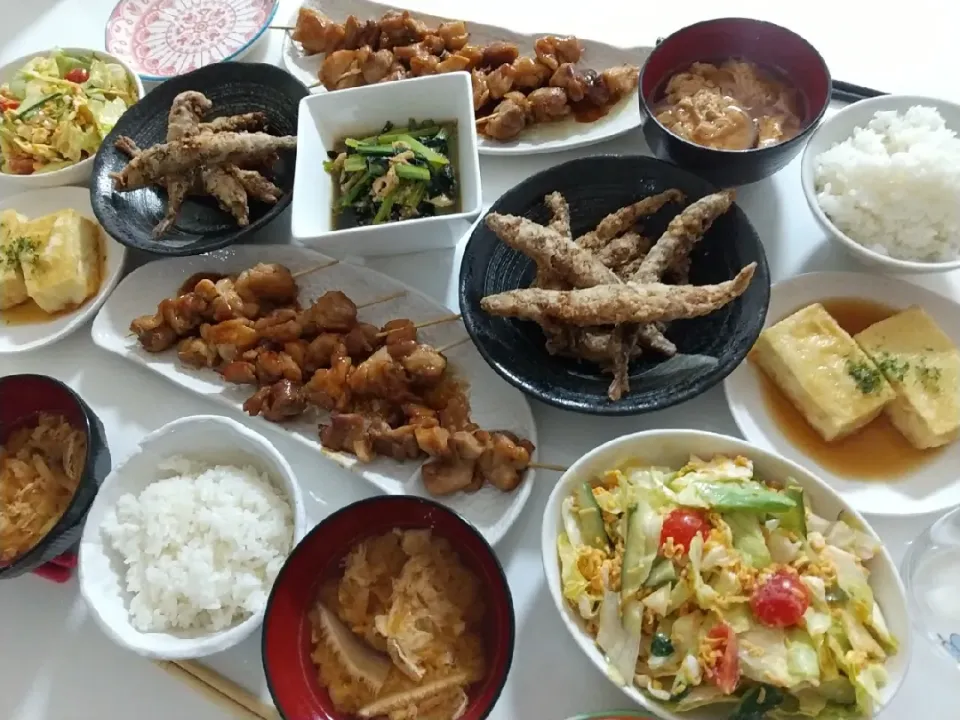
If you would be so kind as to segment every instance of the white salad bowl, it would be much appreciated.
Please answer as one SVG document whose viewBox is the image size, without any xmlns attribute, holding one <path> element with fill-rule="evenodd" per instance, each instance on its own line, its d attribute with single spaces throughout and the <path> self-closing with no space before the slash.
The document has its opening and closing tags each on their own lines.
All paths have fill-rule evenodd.
<svg viewBox="0 0 960 720">
<path fill-rule="evenodd" d="M 480 212 L 482 203 L 480 172 L 470 74 L 457 72 L 384 83 L 312 95 L 301 100 L 298 121 L 298 146 L 292 206 L 291 233 L 300 243 L 335 257 L 392 255 L 454 247 Z M 421 122 L 428 119 L 441 123 L 456 122 L 456 147 L 450 149 L 452 163 L 457 176 L 460 206 L 459 212 L 401 221 L 336 230 L 332 209 L 334 198 L 333 178 L 322 166 L 335 144 L 349 137 L 365 137 L 378 133 L 388 120 L 398 127 L 407 126 L 411 119 Z"/>
<path fill-rule="evenodd" d="M 629 461 L 656 466 L 682 467 L 693 454 L 705 460 L 715 455 L 743 456 L 753 461 L 755 474 L 759 477 L 784 482 L 789 478 L 802 488 L 813 511 L 825 519 L 835 519 L 842 512 L 854 517 L 874 538 L 879 539 L 863 518 L 824 482 L 799 465 L 739 439 L 698 430 L 652 430 L 623 436 L 602 445 L 586 454 L 565 472 L 554 488 L 547 502 L 542 527 L 541 544 L 542 558 L 548 589 L 564 624 L 578 646 L 600 671 L 609 677 L 607 661 L 586 630 L 583 619 L 563 599 L 557 545 L 557 539 L 563 528 L 561 505 L 575 487 Z M 881 699 L 876 712 L 889 703 L 900 687 L 907 671 L 911 655 L 911 638 L 905 590 L 894 563 L 886 549 L 882 547 L 866 565 L 870 572 L 871 587 L 891 632 L 899 642 L 899 651 L 884 664 L 890 679 L 881 690 Z M 631 700 L 666 720 L 714 720 L 719 716 L 715 705 L 679 713 L 672 711 L 655 699 L 643 693 L 631 683 L 620 687 Z"/>
<path fill-rule="evenodd" d="M 30 175 L 14 175 L 0 172 L 0 195 L 36 189 L 70 185 L 86 185 L 91 177 L 95 155 L 91 156 L 73 165 L 50 172 Z M 94 54 L 99 58 L 122 66 L 136 89 L 138 99 L 142 99 L 145 93 L 143 85 L 138 75 L 120 58 L 104 51 L 87 48 L 68 47 L 59 49 L 67 53 L 77 55 L 89 55 Z M 36 57 L 46 56 L 58 48 L 50 48 L 27 54 L 0 67 L 0 84 L 9 83 L 26 63 Z"/>
<path fill-rule="evenodd" d="M 301 490 L 291 466 L 269 441 L 234 420 L 218 416 L 205 415 L 185 417 L 172 422 L 145 436 L 132 455 L 115 467 L 102 484 L 87 516 L 79 551 L 79 581 L 81 593 L 100 627 L 117 644 L 145 657 L 167 660 L 182 660 L 202 657 L 228 649 L 242 641 L 258 628 L 262 621 L 265 608 L 228 628 L 217 632 L 200 631 L 143 632 L 132 625 L 128 608 L 132 595 L 125 587 L 125 567 L 122 557 L 106 541 L 101 527 L 105 517 L 123 494 L 136 495 L 161 476 L 158 465 L 171 457 L 179 456 L 204 462 L 242 466 L 250 465 L 269 476 L 290 502 L 294 527 L 291 551 L 305 534 L 307 521 Z"/>
<path fill-rule="evenodd" d="M 877 111 L 893 111 L 901 113 L 916 105 L 934 107 L 944 119 L 948 128 L 960 134 L 960 105 L 936 98 L 908 95 L 883 95 L 854 103 L 827 117 L 811 136 L 803 152 L 801 163 L 801 184 L 806 201 L 817 222 L 828 236 L 855 258 L 868 265 L 891 274 L 924 273 L 945 272 L 960 268 L 960 259 L 940 262 L 928 262 L 897 259 L 864 246 L 839 229 L 823 211 L 817 199 L 816 178 L 817 158 L 825 151 L 851 137 L 856 128 L 867 126 Z"/>
</svg>

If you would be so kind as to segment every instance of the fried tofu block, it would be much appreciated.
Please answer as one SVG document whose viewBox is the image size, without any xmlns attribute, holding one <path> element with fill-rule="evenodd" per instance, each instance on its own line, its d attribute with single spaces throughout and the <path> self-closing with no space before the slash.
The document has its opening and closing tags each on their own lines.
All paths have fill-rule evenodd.
<svg viewBox="0 0 960 720">
<path fill-rule="evenodd" d="M 837 440 L 858 430 L 876 418 L 888 403 L 895 399 L 895 393 L 880 371 L 853 339 L 820 304 L 811 304 L 762 332 L 750 354 L 751 358 L 787 397 L 815 430 L 828 442 Z"/>
<path fill-rule="evenodd" d="M 42 310 L 51 313 L 78 306 L 98 291 L 100 283 L 100 227 L 70 208 L 27 223 L 22 229 L 30 246 L 21 253 L 21 264 L 28 293 Z"/>
<path fill-rule="evenodd" d="M 0 310 L 9 309 L 24 302 L 29 298 L 24 280 L 19 258 L 19 251 L 22 244 L 20 237 L 20 224 L 27 222 L 27 218 L 12 210 L 5 210 L 0 213 Z"/>
<path fill-rule="evenodd" d="M 912 445 L 919 449 L 939 447 L 957 439 L 960 434 L 960 352 L 950 339 L 922 308 L 915 306 L 874 324 L 854 337 L 882 371 L 896 392 L 897 397 L 885 410 L 890 420 Z"/>
</svg>

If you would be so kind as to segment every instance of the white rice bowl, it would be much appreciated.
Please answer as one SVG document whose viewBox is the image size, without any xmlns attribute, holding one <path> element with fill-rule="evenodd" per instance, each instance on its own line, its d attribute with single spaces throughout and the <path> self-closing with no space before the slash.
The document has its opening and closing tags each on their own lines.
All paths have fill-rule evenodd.
<svg viewBox="0 0 960 720">
<path fill-rule="evenodd" d="M 816 201 L 822 210 L 840 231 L 857 243 L 874 252 L 900 260 L 936 263 L 960 259 L 960 139 L 947 127 L 941 114 L 933 107 L 913 105 L 900 114 L 894 110 L 877 111 L 865 127 L 856 127 L 851 136 L 817 155 L 814 160 Z"/>
<path fill-rule="evenodd" d="M 264 609 L 269 591 L 293 544 L 292 507 L 266 475 L 252 466 L 210 465 L 175 456 L 158 467 L 168 476 L 149 484 L 139 495 L 124 494 L 108 512 L 100 526 L 110 544 L 123 558 L 126 569 L 126 588 L 133 596 L 128 607 L 134 627 L 143 632 L 163 632 L 176 629 L 221 630 Z"/>
</svg>

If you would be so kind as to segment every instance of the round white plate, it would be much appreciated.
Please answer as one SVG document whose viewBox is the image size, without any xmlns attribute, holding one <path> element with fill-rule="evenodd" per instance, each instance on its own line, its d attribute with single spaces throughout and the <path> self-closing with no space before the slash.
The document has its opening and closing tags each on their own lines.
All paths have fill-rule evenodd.
<svg viewBox="0 0 960 720">
<path fill-rule="evenodd" d="M 932 457 L 930 461 L 910 471 L 901 479 L 857 481 L 839 476 L 810 458 L 781 432 L 767 411 L 762 394 L 760 370 L 748 359 L 725 379 L 724 387 L 729 407 L 737 424 L 747 440 L 778 453 L 810 469 L 826 481 L 860 512 L 882 515 L 914 515 L 938 511 L 960 504 L 960 442 L 954 442 Z M 960 304 L 904 280 L 864 273 L 823 272 L 800 275 L 773 285 L 765 327 L 769 327 L 799 308 L 812 303 L 833 298 L 858 298 L 902 309 L 918 304 L 929 314 L 956 345 L 960 346 Z"/>
<path fill-rule="evenodd" d="M 478 135 L 478 152 L 482 155 L 529 155 L 565 151 L 606 141 L 639 127 L 641 123 L 638 95 L 636 90 L 611 108 L 607 115 L 593 122 L 580 123 L 572 119 L 535 125 L 510 142 L 496 142 Z M 597 70 L 627 63 L 642 67 L 652 47 L 623 48 L 580 37 L 585 50 L 579 65 Z M 362 20 L 380 17 L 394 7 L 372 0 L 303 0 L 302 5 L 319 11 L 341 23 L 351 13 Z M 471 44 L 485 45 L 495 41 L 511 42 L 519 46 L 522 55 L 532 53 L 535 40 L 548 33 L 521 33 L 506 28 L 467 21 Z M 324 55 L 306 56 L 287 31 L 283 44 L 282 55 L 285 69 L 309 87 L 316 83 Z M 412 11 L 413 16 L 433 27 L 449 19 Z M 293 12 L 287 26 L 296 26 L 297 12 Z M 328 92 L 322 87 L 316 87 L 311 92 Z"/>
<path fill-rule="evenodd" d="M 61 315 L 47 322 L 28 324 L 5 324 L 0 311 L 0 354 L 23 352 L 46 346 L 67 336 L 93 317 L 120 280 L 127 249 L 101 230 L 102 249 L 105 253 L 104 273 L 98 293 L 75 311 Z M 72 209 L 92 220 L 96 220 L 89 200 L 89 191 L 85 188 L 67 186 L 31 191 L 0 199 L 0 210 L 13 209 L 32 220 L 62 209 Z"/>
</svg>

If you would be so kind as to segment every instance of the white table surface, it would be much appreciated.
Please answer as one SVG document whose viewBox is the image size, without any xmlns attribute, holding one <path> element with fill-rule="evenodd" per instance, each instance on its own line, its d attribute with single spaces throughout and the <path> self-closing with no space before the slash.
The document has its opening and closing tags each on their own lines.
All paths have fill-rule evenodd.
<svg viewBox="0 0 960 720">
<path fill-rule="evenodd" d="M 947 2 L 913 0 L 908 7 L 864 14 L 862 2 L 777 3 L 731 0 L 721 3 L 691 0 L 661 4 L 554 2 L 408 0 L 406 7 L 533 31 L 572 32 L 626 46 L 643 44 L 691 22 L 721 14 L 759 17 L 791 26 L 812 41 L 826 57 L 835 78 L 890 91 L 934 94 L 960 101 L 960 80 L 950 69 L 954 46 Z M 30 576 L 0 584 L 0 717 L 9 720 L 86 720 L 135 717 L 139 720 L 223 720 L 226 712 L 148 663 L 117 648 L 95 627 L 73 581 L 61 587 Z M 628 706 L 624 697 L 583 657 L 563 628 L 544 586 L 539 549 L 540 518 L 551 486 L 549 473 L 540 477 L 525 515 L 497 549 L 514 594 L 518 633 L 513 668 L 503 695 L 491 716 L 492 720 L 560 720 L 576 713 Z M 103 420 L 114 460 L 127 456 L 144 434 L 179 416 L 217 411 L 193 395 L 94 347 L 87 326 L 53 347 L 20 356 L 0 357 L 0 374 L 35 372 L 57 376 L 79 391 Z M 774 281 L 801 271 L 860 268 L 829 244 L 811 218 L 799 192 L 799 162 L 795 162 L 770 181 L 743 189 L 738 200 L 763 236 Z M 544 462 L 568 464 L 593 446 L 623 433 L 649 428 L 690 427 L 738 435 L 719 387 L 682 406 L 642 417 L 618 419 L 586 418 L 533 403 Z M 103 26 L 115 0 L 4 0 L 0 37 L 0 63 L 53 45 L 102 47 Z M 912 666 L 903 688 L 882 717 L 887 720 L 915 717 L 944 719 L 960 717 L 958 674 L 915 633 Z M 428 292 L 454 308 L 459 250 L 380 259 L 370 264 Z M 484 203 L 488 204 L 527 175 L 576 156 L 602 152 L 646 152 L 638 133 L 582 151 L 523 159 L 483 159 Z M 287 439 L 269 435 L 311 492 L 310 476 L 319 470 L 340 482 L 324 484 L 324 499 L 334 508 L 373 493 L 364 483 Z M 257 636 L 226 654 L 209 659 L 212 666 L 266 696 Z M 873 524 L 899 563 L 907 544 L 935 517 L 905 519 L 872 517 Z M 960 299 L 960 273 L 922 280 L 930 288 Z M 279 63 L 280 34 L 272 31 L 250 58 Z M 289 212 L 269 229 L 272 242 L 285 240 Z M 282 0 L 277 22 L 285 21 L 297 6 L 296 0 Z"/>
</svg>

